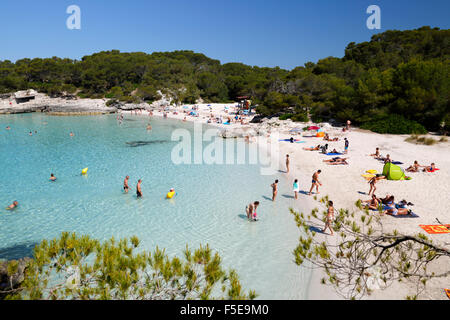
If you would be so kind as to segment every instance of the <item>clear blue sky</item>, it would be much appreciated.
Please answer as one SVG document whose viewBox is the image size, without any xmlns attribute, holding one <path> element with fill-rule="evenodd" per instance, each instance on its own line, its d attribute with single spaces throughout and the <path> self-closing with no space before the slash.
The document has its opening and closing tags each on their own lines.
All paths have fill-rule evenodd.
<svg viewBox="0 0 450 320">
<path fill-rule="evenodd" d="M 449 29 L 450 0 L 368 0 L 213 0 L 59 0 L 1 0 L 0 5 L 0 28 L 1 32 L 0 59 L 15 61 L 20 58 L 49 57 L 56 56 L 77 59 L 99 51 L 117 49 L 123 52 L 143 51 L 149 53 L 156 51 L 191 50 L 202 53 L 221 62 L 242 62 L 246 64 L 271 67 L 278 66 L 289 69 L 330 56 L 343 57 L 346 45 L 350 42 L 370 41 L 371 35 L 391 29 L 403 30 L 416 28 L 426 25 L 443 29 Z M 366 9 L 371 3 L 381 7 L 381 30 L 369 30 L 366 26 Z M 66 21 L 69 16 L 66 12 L 67 7 L 74 4 L 81 8 L 81 30 L 67 30 Z"/>
</svg>

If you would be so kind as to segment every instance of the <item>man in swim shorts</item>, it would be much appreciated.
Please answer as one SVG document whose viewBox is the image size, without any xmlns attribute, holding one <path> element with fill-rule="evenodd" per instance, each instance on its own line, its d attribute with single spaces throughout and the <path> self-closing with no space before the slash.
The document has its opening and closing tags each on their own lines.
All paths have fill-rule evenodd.
<svg viewBox="0 0 450 320">
<path fill-rule="evenodd" d="M 322 186 L 321 182 L 318 179 L 318 177 L 321 172 L 321 170 L 319 170 L 313 174 L 312 179 L 312 185 L 310 190 L 308 194 L 309 195 L 313 194 L 312 193 L 313 188 L 316 187 L 317 194 L 319 194 L 319 185 Z"/>
<path fill-rule="evenodd" d="M 274 202 L 277 194 L 278 188 L 277 190 L 279 180 L 278 182 L 278 180 L 274 180 L 276 181 L 272 184 L 271 185 L 271 186 L 273 190 L 272 202 L 273 200 Z"/>
<path fill-rule="evenodd" d="M 142 197 L 141 184 L 142 180 L 140 179 L 139 178 L 136 189 L 137 197 L 138 198 Z"/>
<path fill-rule="evenodd" d="M 127 175 L 124 180 L 123 187 L 125 193 L 128 193 L 129 188 L 128 184 L 129 176 Z"/>
<path fill-rule="evenodd" d="M 56 178 L 52 172 L 51 175 L 50 180 L 52 181 L 56 181 Z"/>
</svg>

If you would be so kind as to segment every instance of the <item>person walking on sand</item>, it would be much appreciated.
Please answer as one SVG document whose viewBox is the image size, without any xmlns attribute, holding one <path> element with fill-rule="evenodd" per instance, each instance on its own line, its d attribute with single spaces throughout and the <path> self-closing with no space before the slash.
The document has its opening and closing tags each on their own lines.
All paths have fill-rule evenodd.
<svg viewBox="0 0 450 320">
<path fill-rule="evenodd" d="M 254 201 L 256 202 L 250 203 L 250 204 L 246 206 L 246 211 L 248 220 L 258 221 L 257 220 L 257 215 L 256 210 L 259 205 L 259 201 Z"/>
<path fill-rule="evenodd" d="M 129 180 L 129 176 L 127 175 L 124 180 L 123 187 L 125 193 L 128 193 L 129 189 L 128 180 Z"/>
<path fill-rule="evenodd" d="M 297 201 L 298 197 L 299 187 L 298 183 L 298 179 L 295 179 L 294 183 L 293 184 L 294 197 Z"/>
<path fill-rule="evenodd" d="M 272 185 L 271 183 L 271 186 L 273 190 L 272 202 L 273 200 L 274 202 L 278 191 L 278 182 L 280 181 L 276 180 L 275 181 Z"/>
<path fill-rule="evenodd" d="M 309 195 L 313 194 L 312 193 L 313 188 L 316 187 L 316 193 L 319 194 L 319 185 L 322 186 L 321 182 L 318 179 L 318 177 L 321 172 L 321 170 L 319 170 L 315 172 L 312 177 L 312 185 L 308 194 Z"/>
<path fill-rule="evenodd" d="M 289 165 L 290 161 L 288 153 L 286 156 L 286 173 L 289 173 Z"/>
<path fill-rule="evenodd" d="M 378 180 L 377 176 L 375 176 L 371 178 L 368 183 L 369 183 L 370 187 L 370 189 L 368 195 L 374 194 L 374 193 L 376 190 L 376 183 Z"/>
<path fill-rule="evenodd" d="M 140 179 L 139 178 L 136 189 L 137 197 L 138 198 L 142 197 L 141 182 L 143 181 Z"/>
<path fill-rule="evenodd" d="M 347 120 L 346 126 L 346 130 L 349 131 L 350 129 L 351 121 L 349 120 Z"/>
<path fill-rule="evenodd" d="M 334 235 L 332 227 L 332 222 L 333 222 L 335 217 L 334 212 L 333 202 L 329 200 L 328 205 L 328 209 L 325 226 L 323 230 L 321 231 L 324 232 L 327 228 L 329 229 L 331 233 L 329 234 Z"/>
</svg>

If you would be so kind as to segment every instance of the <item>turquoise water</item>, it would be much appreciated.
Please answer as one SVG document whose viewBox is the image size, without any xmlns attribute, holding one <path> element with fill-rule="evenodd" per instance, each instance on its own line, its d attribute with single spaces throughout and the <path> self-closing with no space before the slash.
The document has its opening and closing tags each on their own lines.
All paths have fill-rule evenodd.
<svg viewBox="0 0 450 320">
<path fill-rule="evenodd" d="M 146 129 L 147 117 L 128 116 L 120 126 L 113 115 L 70 117 L 54 117 L 41 114 L 0 115 L 0 207 L 5 207 L 17 199 L 20 206 L 11 212 L 0 208 L 0 259 L 11 259 L 30 254 L 31 248 L 41 240 L 57 237 L 63 230 L 91 235 L 99 239 L 130 237 L 136 234 L 141 240 L 141 247 L 149 251 L 159 245 L 172 255 L 181 253 L 187 244 L 192 248 L 207 243 L 223 257 L 224 266 L 236 269 L 245 288 L 255 289 L 261 299 L 305 299 L 310 274 L 293 263 L 292 251 L 296 245 L 299 232 L 288 209 L 293 203 L 291 196 L 292 182 L 286 180 L 281 173 L 276 176 L 262 176 L 257 165 L 174 165 L 171 160 L 171 150 L 178 143 L 170 140 L 173 130 L 180 127 L 192 130 L 193 124 L 167 119 L 151 119 L 153 130 L 147 133 Z M 258 213 L 260 222 L 247 222 L 245 215 L 245 205 L 257 199 L 261 202 Z M 270 185 L 276 177 L 280 180 L 279 200 L 274 204 L 270 201 L 271 193 Z M 142 179 L 143 198 L 137 200 L 135 190 L 138 178 Z M 130 175 L 130 193 L 125 195 L 122 190 L 123 178 Z M 179 193 L 173 200 L 164 200 L 165 195 L 172 186 Z M 82 176 L 79 172 L 85 167 L 89 167 L 88 176 Z M 58 178 L 56 182 L 49 182 L 50 172 Z M 30 129 L 38 133 L 29 136 Z M 136 141 L 147 142 L 137 146 Z M 76 136 L 69 137 L 71 130 Z M 4 130 L 9 125 L 12 130 Z"/>
</svg>

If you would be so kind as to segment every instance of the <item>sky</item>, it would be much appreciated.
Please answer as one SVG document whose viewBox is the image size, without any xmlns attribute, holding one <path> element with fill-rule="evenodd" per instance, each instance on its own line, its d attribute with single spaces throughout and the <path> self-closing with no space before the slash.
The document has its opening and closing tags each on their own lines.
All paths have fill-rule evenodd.
<svg viewBox="0 0 450 320">
<path fill-rule="evenodd" d="M 55 57 L 78 59 L 96 52 L 115 49 L 124 52 L 155 52 L 181 50 L 190 50 L 204 54 L 223 63 L 237 62 L 264 67 L 278 67 L 290 69 L 331 56 L 342 57 L 348 43 L 369 41 L 372 35 L 393 29 L 398 30 L 414 29 L 426 25 L 443 29 L 450 29 L 450 1 L 446 0 L 307 0 L 168 0 L 162 1 L 142 0 L 1 0 L 0 5 L 0 60 L 15 61 L 22 58 Z M 370 15 L 366 11 L 370 5 L 379 5 L 381 12 L 381 29 L 369 30 L 365 24 Z M 65 24 L 70 15 L 66 11 L 70 5 L 77 5 L 81 11 L 81 29 L 69 30 Z"/>
</svg>

